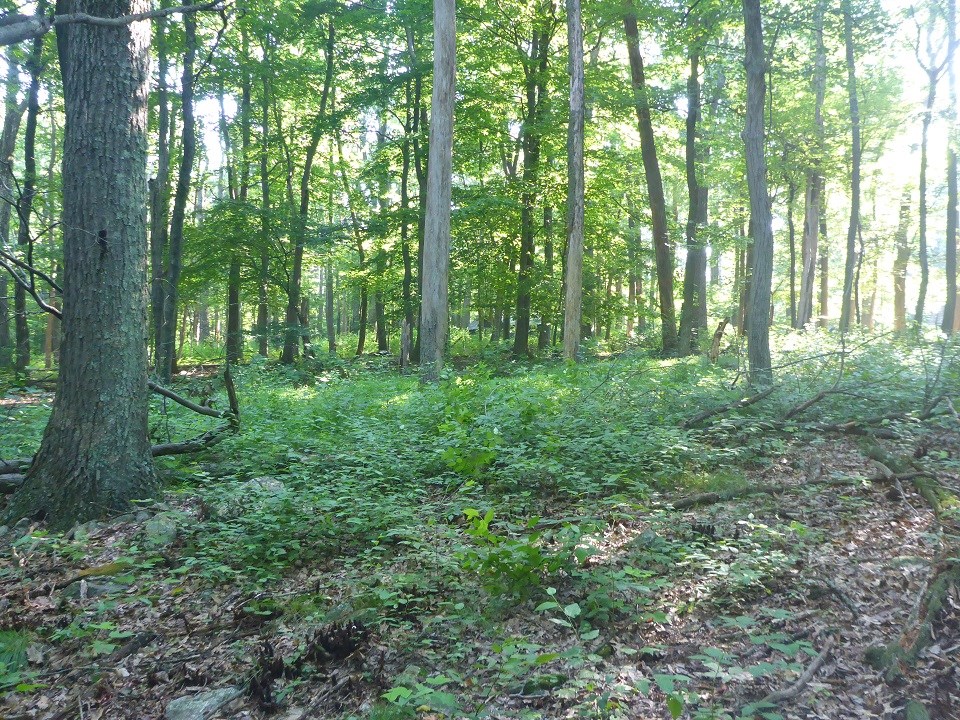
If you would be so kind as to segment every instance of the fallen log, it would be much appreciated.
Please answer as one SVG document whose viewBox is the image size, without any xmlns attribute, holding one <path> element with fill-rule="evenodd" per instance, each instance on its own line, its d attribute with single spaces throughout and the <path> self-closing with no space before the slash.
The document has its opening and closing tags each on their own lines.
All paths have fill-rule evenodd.
<svg viewBox="0 0 960 720">
<path fill-rule="evenodd" d="M 733 402 L 703 411 L 697 414 L 681 423 L 681 427 L 685 429 L 689 429 L 714 416 L 734 410 L 742 409 L 759 402 L 769 396 L 778 388 L 775 384 L 754 395 L 745 397 Z"/>
</svg>

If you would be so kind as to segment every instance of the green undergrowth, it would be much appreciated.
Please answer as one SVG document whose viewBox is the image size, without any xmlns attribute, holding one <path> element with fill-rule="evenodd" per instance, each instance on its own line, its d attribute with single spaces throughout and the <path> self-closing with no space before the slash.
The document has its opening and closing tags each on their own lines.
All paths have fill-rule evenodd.
<svg viewBox="0 0 960 720">
<path fill-rule="evenodd" d="M 428 386 L 395 370 L 389 358 L 321 359 L 287 369 L 259 361 L 237 369 L 242 429 L 207 453 L 159 461 L 172 496 L 180 535 L 174 549 L 127 548 L 132 565 L 155 581 L 145 589 L 145 603 L 174 586 L 187 593 L 229 587 L 258 600 L 244 611 L 296 627 L 359 620 L 386 644 L 403 648 L 402 661 L 369 681 L 385 685 L 369 718 L 408 718 L 425 706 L 441 716 L 509 716 L 497 699 L 543 694 L 569 699 L 585 717 L 622 717 L 632 694 L 658 692 L 671 711 L 699 707 L 688 677 L 662 674 L 624 687 L 611 673 L 611 656 L 658 655 L 663 649 L 627 646 L 623 634 L 702 611 L 737 618 L 731 622 L 780 653 L 764 666 L 745 664 L 728 650 L 705 650 L 690 662 L 721 682 L 748 674 L 759 677 L 795 670 L 808 647 L 795 647 L 739 612 L 743 602 L 759 602 L 793 580 L 798 559 L 820 531 L 777 520 L 770 497 L 750 498 L 725 517 L 701 513 L 697 523 L 668 509 L 665 499 L 698 492 L 734 493 L 752 480 L 751 471 L 780 462 L 794 435 L 812 431 L 805 426 L 897 412 L 917 413 L 945 387 L 960 386 L 955 347 L 933 342 L 918 349 L 889 339 L 840 343 L 824 334 L 782 352 L 777 390 L 763 401 L 686 428 L 683 421 L 751 394 L 730 362 L 711 365 L 702 359 L 660 360 L 640 350 L 585 364 L 515 362 L 490 353 Z M 0 435 L 0 456 L 26 455 L 48 410 L 38 403 L 4 407 L 0 419 L 16 431 Z M 155 398 L 150 428 L 156 443 L 198 435 L 216 422 Z M 55 641 L 111 644 L 109 621 L 96 616 L 60 632 Z M 177 382 L 178 391 L 226 407 L 220 378 L 206 373 Z M 783 422 L 792 407 L 830 388 L 814 408 Z M 59 554 L 69 556 L 75 544 L 50 539 Z M 0 666 L 12 674 L 20 658 L 12 651 Z"/>
</svg>

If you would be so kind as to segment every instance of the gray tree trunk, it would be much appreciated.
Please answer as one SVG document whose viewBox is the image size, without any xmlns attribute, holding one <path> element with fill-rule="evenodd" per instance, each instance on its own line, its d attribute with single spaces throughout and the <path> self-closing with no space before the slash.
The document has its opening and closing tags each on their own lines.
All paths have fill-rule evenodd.
<svg viewBox="0 0 960 720">
<path fill-rule="evenodd" d="M 958 173 L 956 140 L 957 110 L 957 94 L 954 62 L 957 39 L 956 26 L 956 0 L 949 0 L 947 7 L 948 39 L 948 53 L 946 63 L 946 69 L 948 80 L 949 109 L 947 114 L 949 133 L 947 160 L 947 208 L 945 262 L 947 296 L 941 328 L 945 333 L 950 334 L 960 329 L 960 314 L 958 304 L 957 240 L 958 222 Z"/>
<path fill-rule="evenodd" d="M 854 277 L 857 261 L 856 244 L 860 220 L 860 209 L 861 159 L 862 153 L 859 108 L 853 38 L 851 0 L 843 0 L 842 6 L 843 12 L 847 82 L 851 129 L 851 208 L 848 228 L 840 324 L 841 333 L 848 331 L 852 322 L 853 310 Z"/>
<path fill-rule="evenodd" d="M 568 184 L 567 189 L 567 246 L 565 270 L 565 310 L 563 328 L 564 358 L 575 360 L 579 351 L 583 292 L 582 274 L 583 270 L 584 200 L 584 84 L 583 33 L 580 0 L 566 0 L 569 55 L 570 99 L 570 116 L 567 135 Z"/>
<path fill-rule="evenodd" d="M 815 12 L 816 53 L 814 66 L 813 85 L 815 99 L 814 118 L 816 138 L 815 157 L 811 168 L 806 172 L 805 203 L 803 234 L 801 245 L 801 276 L 796 323 L 796 327 L 801 328 L 805 326 L 811 321 L 813 314 L 815 287 L 815 280 L 818 246 L 820 209 L 823 180 L 819 169 L 823 147 L 825 129 L 822 110 L 825 96 L 826 74 L 826 52 L 823 37 L 825 3 L 821 0 L 817 5 Z"/>
<path fill-rule="evenodd" d="M 706 245 L 698 235 L 699 229 L 706 225 L 708 209 L 708 188 L 700 182 L 698 175 L 701 154 L 697 143 L 698 127 L 701 113 L 700 48 L 692 48 L 689 55 L 690 68 L 687 86 L 688 106 L 686 124 L 685 163 L 689 202 L 686 229 L 687 252 L 684 275 L 684 292 L 679 331 L 679 351 L 681 355 L 697 354 L 700 349 L 700 333 L 706 329 L 707 317 L 707 298 L 706 275 L 707 266 Z"/>
<path fill-rule="evenodd" d="M 641 149 L 652 219 L 660 309 L 663 354 L 667 356 L 675 355 L 678 343 L 673 283 L 674 269 L 674 260 L 670 242 L 662 177 L 659 165 L 651 118 L 642 57 L 640 53 L 637 22 L 632 0 L 628 0 L 627 11 L 623 20 L 626 33 L 633 89 L 641 143 Z"/>
<path fill-rule="evenodd" d="M 455 0 L 434 0 L 434 72 L 429 139 L 429 155 L 427 167 L 426 210 L 423 257 L 420 345 L 420 359 L 424 381 L 437 381 L 442 365 L 447 336 L 448 314 L 448 274 L 449 268 L 453 121 L 455 103 L 456 51 Z"/>
<path fill-rule="evenodd" d="M 151 496 L 157 488 L 147 429 L 146 276 L 146 147 L 150 25 L 142 21 L 116 27 L 76 24 L 58 28 L 66 118 L 63 171 L 64 284 L 63 337 L 56 400 L 38 452 L 23 484 L 11 499 L 8 514 L 11 518 L 44 516 L 54 529 L 125 508 L 129 501 Z M 65 11 L 111 17 L 148 11 L 147 0 L 72 0 Z"/>
<path fill-rule="evenodd" d="M 747 98 L 745 127 L 743 135 L 746 153 L 747 177 L 750 199 L 753 251 L 747 330 L 750 382 L 758 386 L 772 383 L 772 375 L 769 332 L 773 260 L 773 239 L 770 202 L 767 192 L 767 170 L 764 142 L 764 104 L 766 92 L 766 64 L 763 40 L 760 0 L 744 0 L 743 5 L 745 32 L 745 64 L 747 80 Z"/>
</svg>

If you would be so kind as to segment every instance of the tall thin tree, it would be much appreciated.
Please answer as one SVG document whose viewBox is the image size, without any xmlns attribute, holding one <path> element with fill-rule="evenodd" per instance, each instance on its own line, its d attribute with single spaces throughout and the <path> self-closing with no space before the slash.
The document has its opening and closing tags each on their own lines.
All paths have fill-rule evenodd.
<svg viewBox="0 0 960 720">
<path fill-rule="evenodd" d="M 564 357 L 570 360 L 576 359 L 580 342 L 580 333 L 583 293 L 582 289 L 585 186 L 584 175 L 584 79 L 583 34 L 580 0 L 566 0 L 570 90 L 569 108 L 570 116 L 567 132 L 567 161 L 568 173 L 567 196 L 567 245 L 565 271 L 565 309 L 563 329 Z"/>
<path fill-rule="evenodd" d="M 420 349 L 420 360 L 425 381 L 436 381 L 442 367 L 447 335 L 448 315 L 448 285 L 450 238 L 453 126 L 456 78 L 456 0 L 434 0 L 434 72 L 429 137 L 429 154 L 427 166 L 426 209 L 423 255 Z"/>
</svg>

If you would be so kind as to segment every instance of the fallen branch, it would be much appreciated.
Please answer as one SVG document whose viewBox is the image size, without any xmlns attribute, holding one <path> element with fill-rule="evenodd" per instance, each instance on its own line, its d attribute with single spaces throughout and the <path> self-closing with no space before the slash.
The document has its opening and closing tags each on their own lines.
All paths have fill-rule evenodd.
<svg viewBox="0 0 960 720">
<path fill-rule="evenodd" d="M 14 473 L 0 475 L 0 494 L 9 494 L 15 492 L 23 483 L 26 477 L 24 474 Z"/>
<path fill-rule="evenodd" d="M 828 638 L 823 649 L 794 683 L 785 689 L 772 692 L 762 699 L 759 703 L 753 704 L 754 707 L 759 706 L 776 705 L 796 698 L 810 682 L 824 664 L 833 648 L 834 644 L 833 638 Z"/>
<path fill-rule="evenodd" d="M 703 411 L 681 423 L 681 428 L 688 429 L 714 416 L 734 410 L 742 409 L 761 401 L 772 394 L 778 387 L 774 385 L 752 396 L 745 397 L 733 402 L 718 407 Z"/>
<path fill-rule="evenodd" d="M 188 441 L 155 445 L 151 448 L 151 452 L 154 457 L 193 453 L 208 449 L 220 443 L 230 434 L 236 431 L 237 425 L 231 421 Z"/>
<path fill-rule="evenodd" d="M 195 403 L 172 391 L 159 385 L 151 380 L 147 384 L 150 390 L 179 404 L 197 413 L 202 415 L 219 419 L 227 418 L 231 416 L 231 412 L 226 410 L 222 411 L 218 411 Z"/>
<path fill-rule="evenodd" d="M 28 458 L 22 458 L 6 461 L 0 460 L 0 475 L 5 475 L 19 473 L 29 468 L 32 463 L 32 459 Z"/>
</svg>

